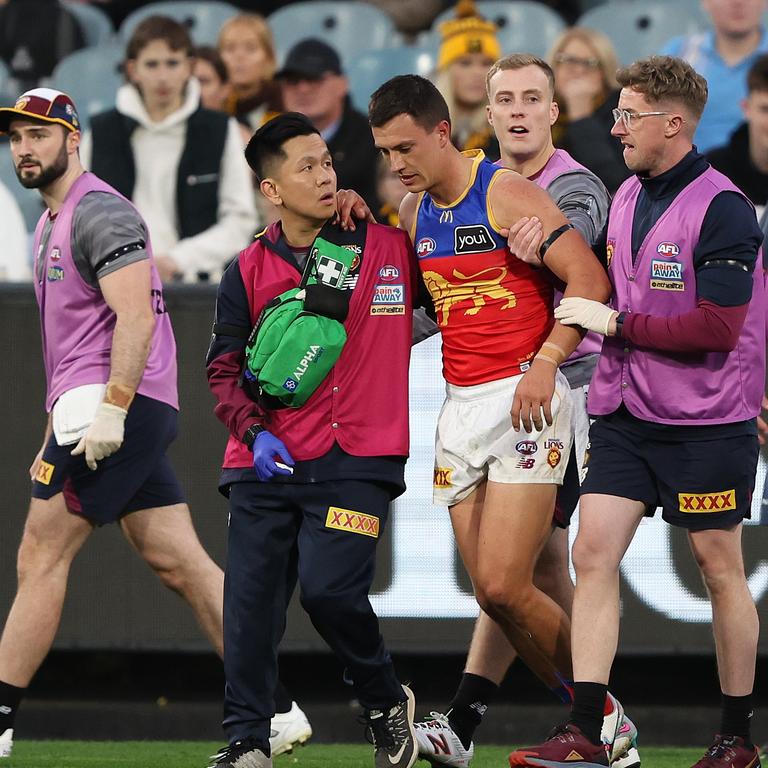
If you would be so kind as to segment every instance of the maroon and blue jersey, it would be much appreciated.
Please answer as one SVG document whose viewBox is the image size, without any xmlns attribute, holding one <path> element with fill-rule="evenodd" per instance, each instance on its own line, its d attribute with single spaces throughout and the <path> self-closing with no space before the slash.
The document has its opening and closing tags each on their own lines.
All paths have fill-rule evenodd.
<svg viewBox="0 0 768 768">
<path fill-rule="evenodd" d="M 442 336 L 444 377 L 450 384 L 470 386 L 516 375 L 527 369 L 553 325 L 551 285 L 544 275 L 511 255 L 489 203 L 491 188 L 503 174 L 512 172 L 497 167 L 485 159 L 481 150 L 464 152 L 475 159 L 468 185 L 457 200 L 446 206 L 440 205 L 424 192 L 419 199 L 412 235 L 422 276 L 433 300 Z"/>
</svg>

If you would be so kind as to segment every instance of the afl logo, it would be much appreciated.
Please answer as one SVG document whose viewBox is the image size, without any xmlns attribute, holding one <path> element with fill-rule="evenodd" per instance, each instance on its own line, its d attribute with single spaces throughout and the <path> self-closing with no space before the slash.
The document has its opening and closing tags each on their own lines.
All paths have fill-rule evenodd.
<svg viewBox="0 0 768 768">
<path fill-rule="evenodd" d="M 657 247 L 657 253 L 665 257 L 670 258 L 678 256 L 680 252 L 678 245 L 672 242 L 665 242 L 660 243 Z"/>
<path fill-rule="evenodd" d="M 400 272 L 398 268 L 392 265 L 386 265 L 379 269 L 379 278 L 386 282 L 391 282 L 399 278 Z"/>
<path fill-rule="evenodd" d="M 435 240 L 429 237 L 424 237 L 419 240 L 416 247 L 416 253 L 419 258 L 425 257 L 434 252 L 437 246 Z"/>
<path fill-rule="evenodd" d="M 517 452 L 525 456 L 529 456 L 537 452 L 538 447 L 535 441 L 528 440 L 524 440 L 517 443 L 515 447 Z"/>
</svg>

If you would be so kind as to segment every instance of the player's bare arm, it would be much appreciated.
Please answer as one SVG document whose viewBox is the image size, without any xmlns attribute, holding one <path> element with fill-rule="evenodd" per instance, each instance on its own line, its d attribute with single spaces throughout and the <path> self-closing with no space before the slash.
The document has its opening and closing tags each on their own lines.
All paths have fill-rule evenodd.
<svg viewBox="0 0 768 768">
<path fill-rule="evenodd" d="M 110 381 L 134 393 L 141 381 L 149 352 L 155 321 L 151 300 L 151 282 L 150 261 L 144 260 L 126 266 L 101 278 L 99 284 L 107 304 L 115 312 L 116 321 L 111 350 Z"/>
<path fill-rule="evenodd" d="M 515 429 L 521 426 L 528 431 L 543 428 L 542 415 L 548 424 L 552 424 L 551 405 L 556 371 L 560 364 L 569 357 L 582 338 L 583 332 L 556 322 L 550 334 L 517 388 L 511 415 Z M 585 297 L 600 302 L 606 301 L 610 294 L 610 283 L 602 267 L 581 236 L 571 228 L 551 242 L 544 255 L 543 262 L 565 285 L 564 295 Z M 560 228 L 568 224 L 567 219 L 547 194 L 534 184 L 514 173 L 504 173 L 491 190 L 488 203 L 500 228 L 511 228 L 522 218 L 538 218 L 545 241 Z"/>
<path fill-rule="evenodd" d="M 89 467 L 95 471 L 99 460 L 108 457 L 121 447 L 124 435 L 124 422 L 130 405 L 143 375 L 150 348 L 155 321 L 151 300 L 151 268 L 148 259 L 133 263 L 99 279 L 99 284 L 106 303 L 115 312 L 116 320 L 111 349 L 110 375 L 106 388 L 104 400 L 99 407 L 89 428 L 71 454 L 76 455 L 84 453 Z"/>
<path fill-rule="evenodd" d="M 564 297 L 577 296 L 603 302 L 609 298 L 611 291 L 610 283 L 604 269 L 579 233 L 574 229 L 569 229 L 552 242 L 544 254 L 543 263 L 565 286 Z M 568 224 L 568 220 L 546 192 L 531 182 L 513 173 L 507 173 L 491 189 L 489 203 L 497 222 L 503 227 L 513 228 L 521 219 L 538 220 L 544 241 L 555 231 Z M 581 334 L 556 322 L 548 341 L 562 347 L 568 357 L 581 340 Z"/>
</svg>

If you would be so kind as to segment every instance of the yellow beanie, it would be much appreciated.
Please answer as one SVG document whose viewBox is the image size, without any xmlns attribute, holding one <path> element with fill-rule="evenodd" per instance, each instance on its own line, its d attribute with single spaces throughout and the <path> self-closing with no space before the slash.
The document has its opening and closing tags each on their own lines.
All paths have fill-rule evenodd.
<svg viewBox="0 0 768 768">
<path fill-rule="evenodd" d="M 473 0 L 459 0 L 456 9 L 456 18 L 445 21 L 439 27 L 442 38 L 438 59 L 437 69 L 442 70 L 456 60 L 468 54 L 481 53 L 495 61 L 501 57 L 501 47 L 496 35 L 496 24 L 479 16 Z"/>
</svg>

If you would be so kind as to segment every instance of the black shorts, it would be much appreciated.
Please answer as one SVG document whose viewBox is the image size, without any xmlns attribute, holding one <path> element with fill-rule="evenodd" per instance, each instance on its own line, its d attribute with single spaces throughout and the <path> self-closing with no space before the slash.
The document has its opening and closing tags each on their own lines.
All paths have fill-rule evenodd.
<svg viewBox="0 0 768 768">
<path fill-rule="evenodd" d="M 178 412 L 169 405 L 137 394 L 126 417 L 124 442 L 116 453 L 98 462 L 98 468 L 94 471 L 88 468 L 84 455 L 71 456 L 75 444 L 59 446 L 52 434 L 43 454 L 43 463 L 32 486 L 32 498 L 48 499 L 63 491 L 68 508 L 98 525 L 114 522 L 129 512 L 184 503 L 185 498 L 166 453 L 168 447 L 176 437 Z"/>
<path fill-rule="evenodd" d="M 605 418 L 597 418 L 590 428 L 590 443 L 585 466 L 586 474 L 581 487 L 582 495 L 591 493 L 612 495 L 643 502 L 647 507 L 647 516 L 653 516 L 658 505 L 662 507 L 664 520 L 673 525 L 692 530 L 729 528 L 750 517 L 759 447 L 757 437 L 750 434 L 704 440 L 673 441 L 645 437 L 641 439 Z"/>
<path fill-rule="evenodd" d="M 562 485 L 558 487 L 553 518 L 553 526 L 565 529 L 569 527 L 574 512 L 578 504 L 580 496 L 579 467 L 574 443 L 571 450 Z"/>
</svg>

